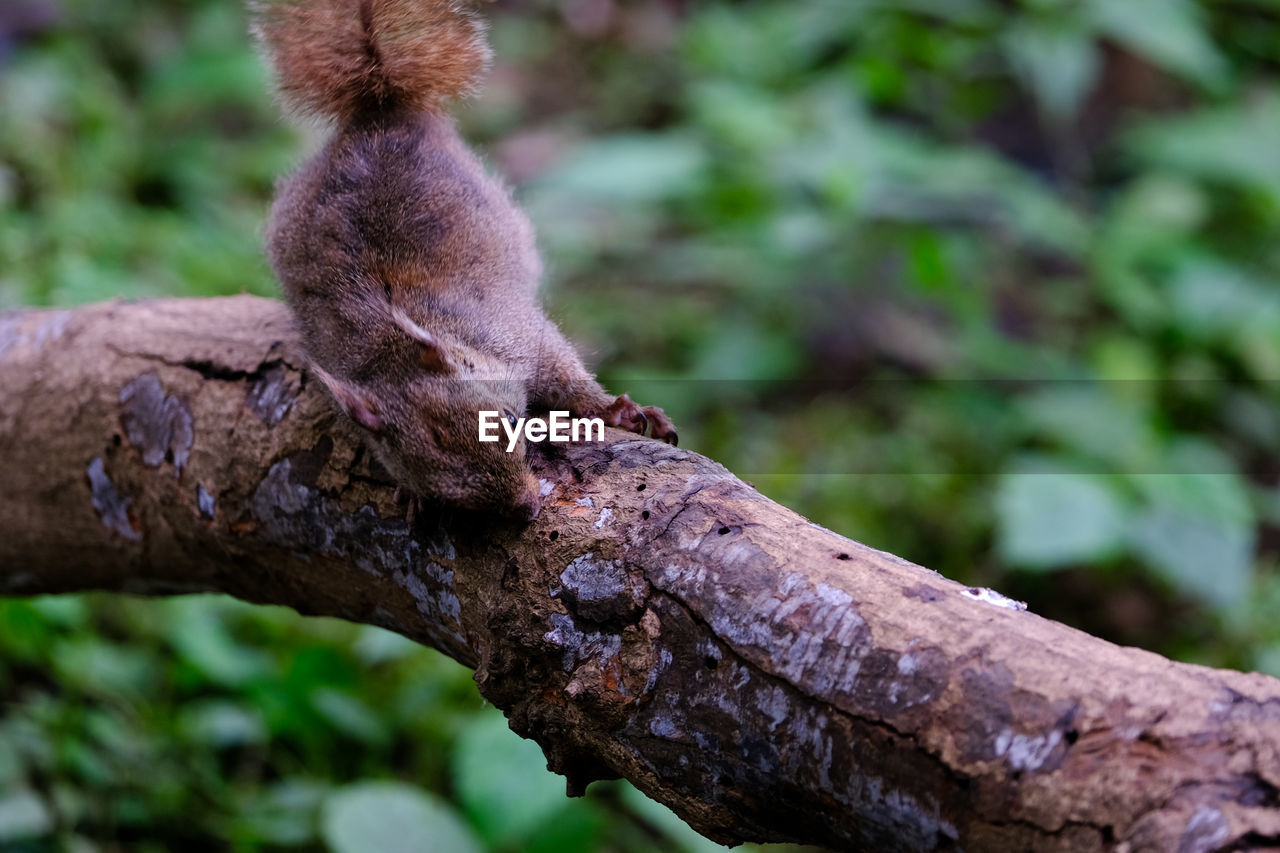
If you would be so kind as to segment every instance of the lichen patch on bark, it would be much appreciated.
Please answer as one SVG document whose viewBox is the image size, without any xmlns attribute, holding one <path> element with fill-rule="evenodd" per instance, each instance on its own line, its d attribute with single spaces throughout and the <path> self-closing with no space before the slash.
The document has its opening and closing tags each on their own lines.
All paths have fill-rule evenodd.
<svg viewBox="0 0 1280 853">
<path fill-rule="evenodd" d="M 91 503 L 105 527 L 126 539 L 136 541 L 142 538 L 140 531 L 135 528 L 129 514 L 132 499 L 122 497 L 106 473 L 102 457 L 94 457 L 88 466 L 87 472 L 91 493 Z"/>
<path fill-rule="evenodd" d="M 467 643 L 461 619 L 461 604 L 454 587 L 454 571 L 447 566 L 457 555 L 446 532 L 417 536 L 404 518 L 383 518 L 368 504 L 353 513 L 343 509 L 338 500 L 309 485 L 323 476 L 313 467 L 331 456 L 333 441 L 319 442 L 316 447 L 279 461 L 272 465 L 247 502 L 247 508 L 254 521 L 253 535 L 298 555 L 311 553 L 343 560 L 367 573 L 388 579 L 410 596 L 421 619 L 421 630 L 445 648 L 461 648 Z M 295 470 L 296 460 L 304 462 Z"/>
<path fill-rule="evenodd" d="M 301 390 L 300 384 L 280 362 L 273 362 L 264 366 L 254 380 L 247 393 L 246 405 L 265 425 L 274 426 L 281 422 L 293 406 Z"/>
<path fill-rule="evenodd" d="M 591 552 L 572 560 L 559 577 L 560 585 L 552 589 L 553 597 L 562 598 L 574 611 L 587 620 L 598 623 L 630 615 L 636 612 L 645 599 L 645 584 L 632 578 L 619 560 L 597 560 Z"/>
<path fill-rule="evenodd" d="M 167 460 L 173 464 L 178 476 L 187 463 L 194 439 L 192 414 L 185 404 L 177 398 L 166 393 L 155 371 L 148 371 L 125 384 L 120 393 L 120 423 L 129 441 L 141 454 L 144 464 L 150 467 L 158 467 Z"/>
<path fill-rule="evenodd" d="M 213 520 L 216 515 L 216 498 L 210 493 L 209 493 L 203 484 L 197 484 L 196 492 L 197 496 L 197 506 L 202 518 L 208 521 Z"/>
</svg>

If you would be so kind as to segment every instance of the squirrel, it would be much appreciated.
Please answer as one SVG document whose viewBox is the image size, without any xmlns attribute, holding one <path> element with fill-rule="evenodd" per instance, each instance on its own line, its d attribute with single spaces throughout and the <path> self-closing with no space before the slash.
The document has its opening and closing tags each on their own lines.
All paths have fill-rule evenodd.
<svg viewBox="0 0 1280 853">
<path fill-rule="evenodd" d="M 477 440 L 479 411 L 500 411 L 513 423 L 532 407 L 569 412 L 676 444 L 677 432 L 663 410 L 607 393 L 536 301 L 541 266 L 532 226 L 503 182 L 490 175 L 461 138 L 445 105 L 472 92 L 491 61 L 483 23 L 460 3 L 447 0 L 262 0 L 253 4 L 255 34 L 268 55 L 284 100 L 300 112 L 328 120 L 333 128 L 323 148 L 278 187 L 267 227 L 267 255 L 299 325 L 311 372 L 322 382 L 340 409 L 362 429 L 373 451 L 408 499 L 411 518 L 417 503 L 438 502 L 533 520 L 542 502 L 521 441 L 515 451 Z"/>
</svg>

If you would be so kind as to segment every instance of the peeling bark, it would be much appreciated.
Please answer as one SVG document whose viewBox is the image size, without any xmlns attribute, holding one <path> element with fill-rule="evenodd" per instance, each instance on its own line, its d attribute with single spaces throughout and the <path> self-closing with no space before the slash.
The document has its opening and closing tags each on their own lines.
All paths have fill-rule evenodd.
<svg viewBox="0 0 1280 853">
<path fill-rule="evenodd" d="M 1140 650 L 1123 649 L 1035 615 L 991 591 L 965 588 L 925 569 L 824 530 L 765 498 L 712 461 L 688 451 L 611 430 L 605 442 L 562 447 L 534 460 L 547 499 L 541 516 L 529 527 L 452 511 L 419 514 L 412 530 L 392 498 L 392 486 L 306 375 L 288 312 L 270 300 L 240 298 L 108 304 L 0 316 L 0 449 L 6 468 L 0 498 L 0 593 L 14 595 L 104 589 L 151 595 L 206 591 L 384 626 L 471 665 L 482 693 L 506 712 L 514 731 L 537 740 L 573 794 L 595 779 L 624 776 L 717 841 L 788 840 L 863 850 L 1211 850 L 1280 845 L 1280 682 L 1266 677 L 1179 664 Z"/>
</svg>

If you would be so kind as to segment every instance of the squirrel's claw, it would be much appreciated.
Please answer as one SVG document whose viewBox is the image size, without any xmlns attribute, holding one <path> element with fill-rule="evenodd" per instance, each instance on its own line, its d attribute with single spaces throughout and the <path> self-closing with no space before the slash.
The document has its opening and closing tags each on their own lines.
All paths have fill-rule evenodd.
<svg viewBox="0 0 1280 853">
<path fill-rule="evenodd" d="M 665 442 L 674 446 L 678 445 L 678 435 L 671 420 L 660 407 L 646 406 L 642 411 L 650 428 L 648 433 L 651 437 Z"/>
<path fill-rule="evenodd" d="M 640 407 L 625 393 L 618 396 L 602 413 L 603 419 L 607 425 L 621 428 L 642 435 L 647 435 L 673 445 L 677 443 L 678 437 L 672 421 L 661 408 L 653 406 Z"/>
</svg>

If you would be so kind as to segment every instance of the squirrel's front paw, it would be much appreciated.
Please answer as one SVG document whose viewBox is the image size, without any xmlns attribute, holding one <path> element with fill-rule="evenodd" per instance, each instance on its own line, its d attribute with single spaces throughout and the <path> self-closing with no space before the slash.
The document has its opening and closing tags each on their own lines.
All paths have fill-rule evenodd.
<svg viewBox="0 0 1280 853">
<path fill-rule="evenodd" d="M 661 408 L 652 406 L 639 406 L 625 393 L 618 396 L 600 415 L 607 425 L 617 427 L 643 435 L 647 433 L 651 437 L 674 445 L 678 444 L 678 436 L 673 423 Z"/>
</svg>

